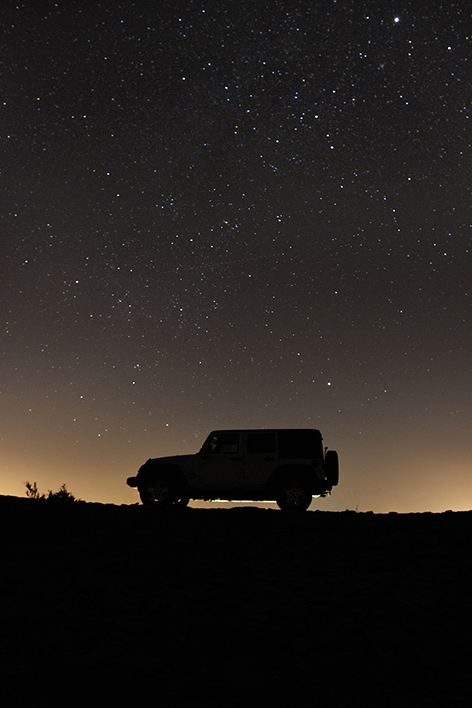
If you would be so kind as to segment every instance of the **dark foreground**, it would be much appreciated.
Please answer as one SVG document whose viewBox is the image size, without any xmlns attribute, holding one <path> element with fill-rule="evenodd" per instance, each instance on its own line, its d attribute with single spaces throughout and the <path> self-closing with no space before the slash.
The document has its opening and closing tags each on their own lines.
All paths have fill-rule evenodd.
<svg viewBox="0 0 472 708">
<path fill-rule="evenodd" d="M 305 512 L 299 516 L 255 508 L 217 509 L 187 509 L 165 514 L 139 506 L 54 503 L 0 496 L 1 525 L 1 705 L 44 706 L 86 702 L 91 705 L 190 706 L 200 703 L 222 706 L 469 706 L 471 695 L 472 566 L 471 561 L 472 513 L 381 515 L 354 513 Z"/>
</svg>

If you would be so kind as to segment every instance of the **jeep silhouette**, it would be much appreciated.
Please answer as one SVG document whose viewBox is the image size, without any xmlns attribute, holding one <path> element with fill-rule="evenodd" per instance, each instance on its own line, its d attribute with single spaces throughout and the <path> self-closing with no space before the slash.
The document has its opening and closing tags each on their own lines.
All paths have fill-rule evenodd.
<svg viewBox="0 0 472 708">
<path fill-rule="evenodd" d="M 163 507 L 174 505 L 187 505 L 190 500 L 234 500 L 275 501 L 282 510 L 307 510 L 314 496 L 324 497 L 330 494 L 332 487 L 338 485 L 338 457 L 336 452 L 331 450 L 323 451 L 321 431 L 313 429 L 282 429 L 278 430 L 260 429 L 256 430 L 224 430 L 211 432 L 199 452 L 195 454 L 150 459 L 141 466 L 136 476 L 126 479 L 130 487 L 137 488 L 143 504 L 156 504 Z"/>
</svg>

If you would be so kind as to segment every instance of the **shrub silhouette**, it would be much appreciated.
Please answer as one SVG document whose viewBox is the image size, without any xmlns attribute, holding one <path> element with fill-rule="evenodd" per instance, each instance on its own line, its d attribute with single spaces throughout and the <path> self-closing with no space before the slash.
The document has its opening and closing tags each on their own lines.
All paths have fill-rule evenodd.
<svg viewBox="0 0 472 708">
<path fill-rule="evenodd" d="M 35 481 L 32 485 L 28 480 L 26 483 L 25 481 L 26 491 L 26 496 L 30 498 L 37 499 L 44 498 L 44 493 L 42 496 L 39 492 Z"/>
<path fill-rule="evenodd" d="M 44 499 L 48 501 L 59 502 L 76 502 L 81 500 L 76 499 L 74 495 L 67 490 L 66 484 L 64 484 L 55 492 L 49 489 L 47 495 L 39 493 L 36 482 L 32 483 L 28 481 L 25 482 L 26 490 L 26 496 L 33 499 Z"/>
</svg>

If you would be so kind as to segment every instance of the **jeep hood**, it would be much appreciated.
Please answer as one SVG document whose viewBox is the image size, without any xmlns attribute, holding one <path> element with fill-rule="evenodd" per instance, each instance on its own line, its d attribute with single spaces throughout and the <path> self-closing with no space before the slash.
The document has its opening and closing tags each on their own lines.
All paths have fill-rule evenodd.
<svg viewBox="0 0 472 708">
<path fill-rule="evenodd" d="M 147 460 L 146 464 L 175 463 L 193 459 L 198 455 L 194 454 L 189 454 L 185 455 L 167 456 L 165 457 L 151 458 Z"/>
</svg>

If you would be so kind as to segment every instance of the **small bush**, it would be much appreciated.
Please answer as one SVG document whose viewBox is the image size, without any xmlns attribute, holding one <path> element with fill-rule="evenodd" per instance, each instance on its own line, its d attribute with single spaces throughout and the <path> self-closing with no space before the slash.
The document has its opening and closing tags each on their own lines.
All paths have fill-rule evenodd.
<svg viewBox="0 0 472 708">
<path fill-rule="evenodd" d="M 76 499 L 74 495 L 67 490 L 66 484 L 64 484 L 55 492 L 49 489 L 47 495 L 40 493 L 35 482 L 31 484 L 29 481 L 25 482 L 26 490 L 26 496 L 33 499 L 45 499 L 48 501 L 71 502 L 81 501 Z"/>
<path fill-rule="evenodd" d="M 64 502 L 73 502 L 78 501 L 73 494 L 68 491 L 66 485 L 64 484 L 54 493 L 50 490 L 48 490 L 48 494 L 46 498 L 49 500 L 56 500 Z"/>
<path fill-rule="evenodd" d="M 36 482 L 32 484 L 29 481 L 25 482 L 26 490 L 26 495 L 27 497 L 35 499 L 39 499 L 44 498 L 44 494 L 40 494 L 38 490 Z"/>
</svg>

